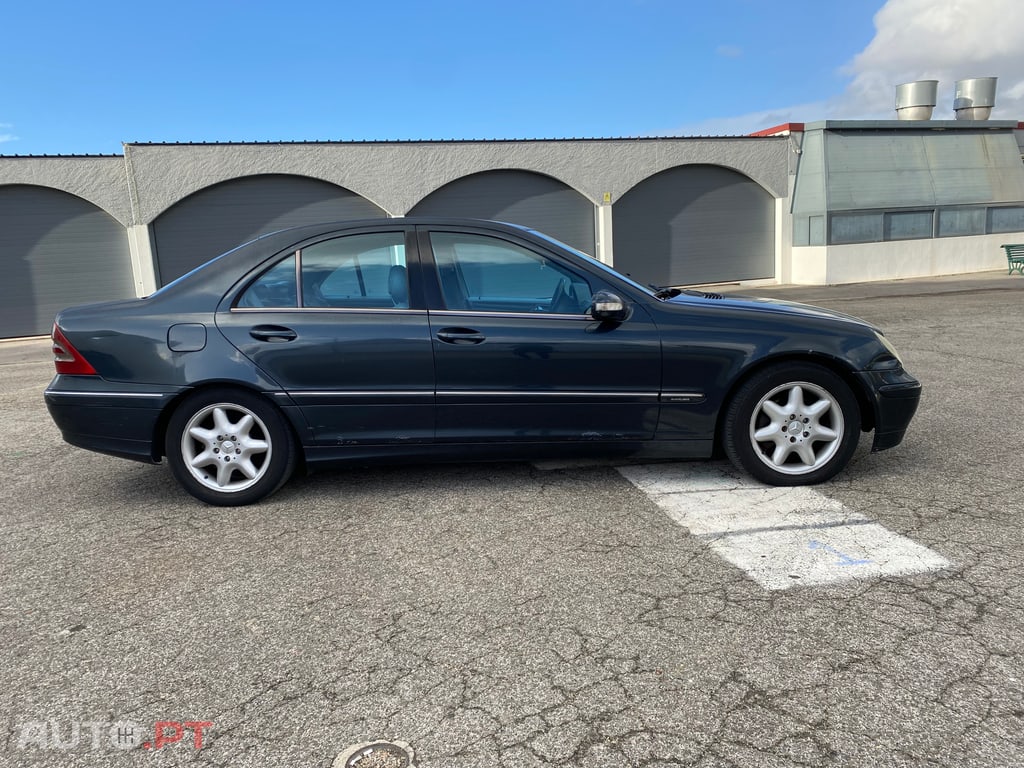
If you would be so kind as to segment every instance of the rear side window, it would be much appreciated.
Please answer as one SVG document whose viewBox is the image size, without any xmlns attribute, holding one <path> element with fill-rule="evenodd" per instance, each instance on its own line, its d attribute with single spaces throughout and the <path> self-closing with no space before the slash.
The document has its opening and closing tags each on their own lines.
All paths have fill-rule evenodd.
<svg viewBox="0 0 1024 768">
<path fill-rule="evenodd" d="M 348 236 L 325 241 L 301 250 L 301 265 L 303 305 L 309 307 L 340 308 L 409 308 L 409 297 L 404 234 L 400 232 Z"/>
<path fill-rule="evenodd" d="M 237 307 L 250 308 L 293 308 L 298 306 L 297 300 L 296 255 L 293 254 L 269 269 L 247 288 L 237 303 Z"/>
<path fill-rule="evenodd" d="M 409 291 L 404 236 L 402 232 L 352 235 L 323 241 L 297 251 L 264 272 L 243 292 L 236 306 L 240 308 L 283 308 L 400 309 L 409 308 Z"/>
</svg>

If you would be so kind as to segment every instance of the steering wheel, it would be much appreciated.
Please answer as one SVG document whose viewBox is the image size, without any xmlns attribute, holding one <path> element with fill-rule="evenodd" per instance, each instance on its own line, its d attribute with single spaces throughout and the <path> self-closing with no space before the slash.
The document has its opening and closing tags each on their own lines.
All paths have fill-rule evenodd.
<svg viewBox="0 0 1024 768">
<path fill-rule="evenodd" d="M 565 314 L 572 313 L 576 308 L 576 299 L 572 288 L 568 279 L 563 277 L 558 282 L 553 292 L 549 305 L 549 312 L 553 314 Z"/>
</svg>

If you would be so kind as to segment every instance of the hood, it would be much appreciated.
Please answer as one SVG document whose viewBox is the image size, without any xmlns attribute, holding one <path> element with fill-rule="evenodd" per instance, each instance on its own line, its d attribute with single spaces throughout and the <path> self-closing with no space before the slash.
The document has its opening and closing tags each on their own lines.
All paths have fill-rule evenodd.
<svg viewBox="0 0 1024 768">
<path fill-rule="evenodd" d="M 687 289 L 676 296 L 665 300 L 666 304 L 693 306 L 697 304 L 719 306 L 723 308 L 746 310 L 757 312 L 767 312 L 792 317 L 819 318 L 853 324 L 873 331 L 880 332 L 875 326 L 857 317 L 822 307 L 776 299 L 714 293 Z"/>
</svg>

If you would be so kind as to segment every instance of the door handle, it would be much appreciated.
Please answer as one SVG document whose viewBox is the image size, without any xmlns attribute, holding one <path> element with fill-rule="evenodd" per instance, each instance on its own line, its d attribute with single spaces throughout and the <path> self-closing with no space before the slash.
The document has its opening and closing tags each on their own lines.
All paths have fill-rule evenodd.
<svg viewBox="0 0 1024 768">
<path fill-rule="evenodd" d="M 297 333 L 293 330 L 284 326 L 270 325 L 259 325 L 251 328 L 249 332 L 250 336 L 258 340 L 276 343 L 291 341 L 297 338 Z"/>
<path fill-rule="evenodd" d="M 479 344 L 485 341 L 485 336 L 476 330 L 464 328 L 443 328 L 437 332 L 436 336 L 440 341 L 451 344 Z"/>
</svg>

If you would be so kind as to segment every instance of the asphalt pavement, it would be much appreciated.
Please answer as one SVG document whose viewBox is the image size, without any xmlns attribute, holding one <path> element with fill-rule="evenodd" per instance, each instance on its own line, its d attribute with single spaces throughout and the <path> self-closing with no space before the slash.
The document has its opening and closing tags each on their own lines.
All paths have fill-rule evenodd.
<svg viewBox="0 0 1024 768">
<path fill-rule="evenodd" d="M 423 768 L 827 766 L 1019 766 L 1024 764 L 1024 515 L 1023 277 L 987 274 L 837 287 L 716 287 L 831 306 L 881 325 L 925 387 L 921 407 L 902 446 L 871 455 L 866 436 L 849 469 L 816 492 L 823 508 L 847 510 L 939 556 L 934 570 L 774 590 L 747 573 L 656 496 L 611 465 L 460 464 L 346 470 L 297 479 L 261 505 L 237 509 L 208 508 L 177 489 L 168 470 L 88 453 L 64 444 L 45 411 L 41 393 L 53 373 L 46 341 L 0 342 L 0 766 L 328 766 L 350 745 L 382 739 L 408 742 Z M 729 473 L 727 464 L 679 464 L 680 475 Z"/>
</svg>

